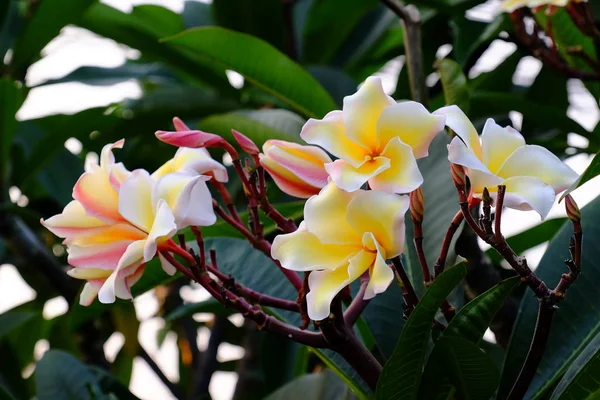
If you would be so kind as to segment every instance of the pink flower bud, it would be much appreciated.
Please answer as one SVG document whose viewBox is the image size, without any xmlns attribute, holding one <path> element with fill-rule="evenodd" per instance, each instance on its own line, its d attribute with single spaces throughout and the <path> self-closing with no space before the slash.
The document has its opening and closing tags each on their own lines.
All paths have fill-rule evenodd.
<svg viewBox="0 0 600 400">
<path fill-rule="evenodd" d="M 241 133 L 237 131 L 232 129 L 232 133 L 235 139 L 242 149 L 244 151 L 248 154 L 254 156 L 259 155 L 260 151 L 254 142 L 249 138 Z"/>
<path fill-rule="evenodd" d="M 204 147 L 213 147 L 224 141 L 224 139 L 217 135 L 197 130 L 178 131 L 174 132 L 158 131 L 155 134 L 158 139 L 166 143 L 179 147 L 197 148 Z"/>
<path fill-rule="evenodd" d="M 423 222 L 424 206 L 424 196 L 421 187 L 420 187 L 409 194 L 410 201 L 410 210 L 413 221 L 418 222 Z"/>
<path fill-rule="evenodd" d="M 454 184 L 458 187 L 458 186 L 462 186 L 462 187 L 466 186 L 466 178 L 465 171 L 463 167 L 463 166 L 457 164 L 451 163 L 451 173 Z"/>
<path fill-rule="evenodd" d="M 328 174 L 325 169 L 325 163 L 332 163 L 331 159 L 321 148 L 314 146 L 304 146 L 294 143 L 278 140 L 268 140 L 263 146 L 263 150 L 264 154 L 260 154 L 260 163 L 271 176 L 282 191 L 292 196 L 302 198 L 306 198 L 319 193 L 320 189 L 326 185 L 328 180 Z"/>
<path fill-rule="evenodd" d="M 176 130 L 176 131 L 180 132 L 181 131 L 188 131 L 192 130 L 180 119 L 181 118 L 175 117 L 173 119 L 173 124 Z"/>
<path fill-rule="evenodd" d="M 567 195 L 565 198 L 565 206 L 567 215 L 570 220 L 574 222 L 578 222 L 581 221 L 581 213 L 579 208 L 577 204 L 574 200 L 571 195 Z"/>
</svg>

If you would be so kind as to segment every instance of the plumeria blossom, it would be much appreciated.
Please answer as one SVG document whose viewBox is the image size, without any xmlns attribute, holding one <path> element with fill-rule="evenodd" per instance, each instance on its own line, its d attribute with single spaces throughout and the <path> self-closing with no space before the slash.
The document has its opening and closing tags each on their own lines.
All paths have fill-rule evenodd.
<svg viewBox="0 0 600 400">
<path fill-rule="evenodd" d="M 377 77 L 369 77 L 355 94 L 344 98 L 343 109 L 330 112 L 322 120 L 310 119 L 303 127 L 301 137 L 308 143 L 320 146 L 340 159 L 325 164 L 325 169 L 337 186 L 347 191 L 355 191 L 368 182 L 372 189 L 395 193 L 408 193 L 419 187 L 423 183 L 423 178 L 417 166 L 416 159 L 427 156 L 430 142 L 444 128 L 444 116 L 430 114 L 422 104 L 411 101 L 397 103 L 383 91 L 381 79 Z"/>
<path fill-rule="evenodd" d="M 517 9 L 525 7 L 533 8 L 547 5 L 552 6 L 563 7 L 567 6 L 570 1 L 575 2 L 587 2 L 587 0 L 506 0 L 501 3 L 501 8 L 506 11 L 511 12 Z"/>
<path fill-rule="evenodd" d="M 395 275 L 385 261 L 402 253 L 404 249 L 405 228 L 404 217 L 409 205 L 408 196 L 399 196 L 379 191 L 368 191 L 362 190 L 347 192 L 338 187 L 331 181 L 319 194 L 312 197 L 307 201 L 304 210 L 304 220 L 296 232 L 278 235 L 272 244 L 272 257 L 280 261 L 284 268 L 297 271 L 311 271 L 308 282 L 310 291 L 307 295 L 308 314 L 312 320 L 321 320 L 329 316 L 331 303 L 336 294 L 353 281 L 367 273 L 370 278 L 364 297 L 369 299 L 386 290 Z"/>
<path fill-rule="evenodd" d="M 446 116 L 446 125 L 457 134 L 448 147 L 449 151 L 449 160 L 453 163 L 466 167 L 471 184 L 472 197 L 481 198 L 484 188 L 487 188 L 494 199 L 499 185 L 506 185 L 505 206 L 521 210 L 535 210 L 544 219 L 552 207 L 556 194 L 568 188 L 579 176 L 575 172 L 547 149 L 536 145 L 526 145 L 524 137 L 512 127 L 502 127 L 496 124 L 492 118 L 487 120 L 480 139 L 476 130 L 465 114 L 456 106 L 448 106 L 438 110 L 434 113 Z"/>
<path fill-rule="evenodd" d="M 228 182 L 228 177 L 227 170 L 223 165 L 212 158 L 206 148 L 190 148 L 180 147 L 177 151 L 174 157 L 164 164 L 152 174 L 152 178 L 156 180 L 168 174 L 177 172 L 211 176 L 218 182 Z"/>
<path fill-rule="evenodd" d="M 215 217 L 212 207 L 212 201 L 205 182 L 209 177 L 188 171 L 165 174 L 156 181 L 144 170 L 130 172 L 120 163 L 116 163 L 111 150 L 123 147 L 124 140 L 103 147 L 99 165 L 93 165 L 80 177 L 73 190 L 74 200 L 67 205 L 62 213 L 40 222 L 57 236 L 63 238 L 69 254 L 68 261 L 74 268 L 67 273 L 76 278 L 87 280 L 80 298 L 81 305 L 89 305 L 99 293 L 102 302 L 113 302 L 116 297 L 127 299 L 131 297 L 130 287 L 138 281 L 143 272 L 143 267 L 179 228 L 189 225 L 208 225 L 214 223 Z M 164 268 L 169 273 L 174 273 L 173 267 L 161 259 Z"/>
<path fill-rule="evenodd" d="M 263 153 L 259 154 L 260 163 L 270 175 L 281 190 L 287 194 L 300 198 L 307 198 L 318 193 L 327 184 L 328 174 L 324 165 L 333 161 L 321 148 L 314 146 L 305 146 L 281 140 L 267 140 L 263 146 Z"/>
</svg>

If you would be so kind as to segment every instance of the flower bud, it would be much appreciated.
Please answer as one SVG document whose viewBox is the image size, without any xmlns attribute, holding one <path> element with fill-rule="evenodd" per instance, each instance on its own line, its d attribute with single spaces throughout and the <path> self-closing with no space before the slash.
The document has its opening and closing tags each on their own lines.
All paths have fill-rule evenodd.
<svg viewBox="0 0 600 400">
<path fill-rule="evenodd" d="M 263 146 L 263 154 L 260 154 L 260 163 L 271 176 L 279 188 L 284 192 L 292 196 L 302 198 L 306 198 L 319 193 L 320 189 L 326 185 L 328 180 L 328 175 L 324 167 L 325 163 L 332 162 L 331 158 L 322 150 L 315 146 L 304 146 L 294 143 L 278 140 L 268 140 Z"/>
<path fill-rule="evenodd" d="M 419 222 L 419 223 L 423 221 L 424 207 L 424 198 L 422 190 L 420 186 L 419 188 L 411 192 L 409 196 L 410 198 L 410 208 L 411 216 L 414 222 Z"/>
<path fill-rule="evenodd" d="M 567 215 L 570 220 L 574 222 L 580 222 L 581 220 L 581 213 L 579 208 L 577 204 L 574 200 L 571 195 L 567 195 L 565 198 L 565 206 Z"/>
<path fill-rule="evenodd" d="M 249 138 L 236 130 L 232 129 L 232 133 L 235 139 L 242 149 L 244 151 L 248 154 L 252 156 L 259 155 L 260 151 L 254 142 Z"/>
<path fill-rule="evenodd" d="M 175 117 L 173 119 L 173 124 L 177 132 L 185 131 L 189 131 L 192 130 L 180 119 L 181 118 Z"/>
<path fill-rule="evenodd" d="M 464 169 L 462 166 L 457 164 L 451 163 L 451 173 L 453 181 L 456 186 L 466 186 L 466 177 Z"/>
</svg>

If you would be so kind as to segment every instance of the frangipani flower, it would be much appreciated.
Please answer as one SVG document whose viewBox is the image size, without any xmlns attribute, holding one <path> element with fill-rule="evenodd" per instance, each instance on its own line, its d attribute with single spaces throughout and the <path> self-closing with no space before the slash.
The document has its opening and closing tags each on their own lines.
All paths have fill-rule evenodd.
<svg viewBox="0 0 600 400">
<path fill-rule="evenodd" d="M 455 131 L 457 135 L 448 147 L 450 162 L 466 167 L 471 184 L 472 196 L 480 199 L 485 186 L 494 199 L 499 185 L 506 185 L 505 206 L 521 210 L 535 210 L 544 219 L 552 207 L 556 194 L 568 188 L 578 177 L 577 173 L 565 164 L 557 157 L 545 148 L 535 145 L 526 145 L 523 136 L 511 127 L 500 127 L 491 119 L 487 120 L 480 139 L 474 127 L 465 114 L 456 106 L 449 106 L 437 110 L 435 114 L 446 115 L 446 126 Z"/>
<path fill-rule="evenodd" d="M 189 172 L 166 174 L 157 181 L 152 180 L 146 171 L 138 170 L 131 173 L 120 163 L 115 163 L 112 148 L 122 148 L 124 140 L 105 146 L 102 152 L 99 165 L 93 165 L 77 182 L 73 191 L 74 200 L 67 205 L 61 214 L 40 222 L 56 235 L 63 238 L 69 254 L 68 261 L 74 268 L 68 272 L 72 277 L 88 280 L 79 300 L 82 305 L 89 305 L 101 291 L 100 301 L 111 302 L 117 297 L 126 299 L 131 298 L 130 288 L 141 276 L 145 262 L 154 257 L 158 248 L 179 229 L 188 225 L 209 225 L 215 221 L 211 198 L 205 183 L 210 177 Z M 169 273 L 175 273 L 172 266 L 162 260 L 163 268 Z"/>
<path fill-rule="evenodd" d="M 310 119 L 302 128 L 301 137 L 308 143 L 320 146 L 339 159 L 331 163 L 325 164 L 325 168 L 338 187 L 347 191 L 355 191 L 368 182 L 372 189 L 395 193 L 408 193 L 422 185 L 423 178 L 417 166 L 416 159 L 427 156 L 429 144 L 437 133 L 444 128 L 444 116 L 430 114 L 422 104 L 411 101 L 397 103 L 383 91 L 381 79 L 377 77 L 369 77 L 355 94 L 344 98 L 343 110 L 332 111 L 321 120 Z"/>
<path fill-rule="evenodd" d="M 219 182 L 228 182 L 228 176 L 226 168 L 220 163 L 213 159 L 205 148 L 188 148 L 182 147 L 177 150 L 174 157 L 164 164 L 152 174 L 152 178 L 156 180 L 168 174 L 177 172 L 190 173 L 194 174 L 214 176 L 215 180 Z"/>
<path fill-rule="evenodd" d="M 281 140 L 267 140 L 263 146 L 263 152 L 259 156 L 261 164 L 274 180 L 278 187 L 285 193 L 298 198 L 307 198 L 318 193 L 327 184 L 328 174 L 323 165 L 332 162 L 331 158 L 321 149 L 315 146 L 305 146 Z"/>
<path fill-rule="evenodd" d="M 501 3 L 501 8 L 506 11 L 511 12 L 519 8 L 526 7 L 533 8 L 546 5 L 561 7 L 565 7 L 570 1 L 577 2 L 587 2 L 587 0 L 506 0 Z"/>
<path fill-rule="evenodd" d="M 409 204 L 408 196 L 399 196 L 379 191 L 363 191 L 345 192 L 331 182 L 318 194 L 310 198 L 305 205 L 303 221 L 296 232 L 278 235 L 272 244 L 272 257 L 280 261 L 284 268 L 297 271 L 311 271 L 308 283 L 310 291 L 307 296 L 308 314 L 312 320 L 322 320 L 329 315 L 331 301 L 342 289 L 367 272 L 370 278 L 364 298 L 368 299 L 386 290 L 395 275 L 385 260 L 403 253 L 405 232 L 404 216 Z"/>
</svg>

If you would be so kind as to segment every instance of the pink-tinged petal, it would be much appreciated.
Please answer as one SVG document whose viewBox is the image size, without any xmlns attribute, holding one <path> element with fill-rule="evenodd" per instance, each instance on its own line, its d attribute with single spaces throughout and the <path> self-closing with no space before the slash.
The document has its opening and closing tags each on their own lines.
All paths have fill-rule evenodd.
<svg viewBox="0 0 600 400">
<path fill-rule="evenodd" d="M 483 151 L 483 162 L 492 173 L 496 173 L 508 157 L 517 149 L 525 145 L 525 139 L 518 131 L 511 127 L 502 127 L 495 123 L 494 119 L 488 119 L 484 127 L 481 139 Z"/>
<path fill-rule="evenodd" d="M 386 95 L 383 89 L 381 78 L 377 77 L 369 77 L 354 95 L 345 97 L 343 101 L 343 108 L 344 124 L 346 128 L 346 136 L 353 141 L 368 149 L 376 150 L 378 146 L 377 135 L 377 122 L 385 108 L 396 103 L 390 96 Z"/>
<path fill-rule="evenodd" d="M 174 117 L 172 121 L 176 131 L 190 131 L 190 129 L 180 118 L 176 117 Z"/>
<path fill-rule="evenodd" d="M 275 237 L 271 250 L 271 254 L 274 259 L 279 260 L 282 266 L 287 269 L 297 271 L 308 271 L 320 269 L 332 270 L 341 266 L 347 265 L 349 259 L 361 249 L 361 246 L 351 245 L 331 245 L 324 244 L 313 234 L 307 231 L 303 221 L 297 231 L 287 234 L 281 234 Z"/>
<path fill-rule="evenodd" d="M 506 187 L 506 194 L 504 200 L 504 206 L 524 211 L 533 210 L 540 214 L 542 221 L 547 216 L 555 200 L 555 193 L 552 187 L 542 181 L 538 178 L 525 176 L 519 176 L 506 179 L 503 183 Z M 497 194 L 495 189 L 489 193 L 495 201 Z"/>
<path fill-rule="evenodd" d="M 128 296 L 129 295 L 131 295 L 131 287 L 140 280 L 142 276 L 145 269 L 145 264 L 140 264 L 131 275 L 129 275 L 125 278 L 125 282 L 127 289 Z"/>
<path fill-rule="evenodd" d="M 110 270 L 114 270 L 117 266 L 120 259 L 131 242 L 132 241 L 120 241 L 104 244 L 88 246 L 82 246 L 72 245 L 67 248 L 68 254 L 68 263 L 74 267 L 85 268 L 94 268 Z"/>
<path fill-rule="evenodd" d="M 331 178 L 338 187 L 346 191 L 355 191 L 361 188 L 364 184 L 375 176 L 390 168 L 391 161 L 386 157 L 376 157 L 361 165 L 359 168 L 355 168 L 343 160 L 338 159 L 332 163 L 325 164 L 325 169 Z"/>
<path fill-rule="evenodd" d="M 177 271 L 176 267 L 173 265 L 159 252 L 158 254 L 162 269 L 170 276 L 173 276 Z"/>
<path fill-rule="evenodd" d="M 362 191 L 347 192 L 337 187 L 334 182 L 329 182 L 329 184 L 323 188 L 319 194 L 310 198 L 306 203 L 304 209 L 304 222 L 307 230 L 316 236 L 322 244 L 347 244 L 360 246 L 361 240 L 361 235 L 356 232 L 348 222 L 346 218 L 347 210 L 349 203 Z"/>
<path fill-rule="evenodd" d="M 377 250 L 376 248 L 365 241 L 365 234 L 373 235 L 376 240 L 384 249 L 386 258 L 392 258 L 402 253 L 404 249 L 405 227 L 404 216 L 409 206 L 409 200 L 408 196 L 399 196 L 379 191 L 372 190 L 370 191 L 362 191 L 348 204 L 347 211 L 347 221 L 354 231 L 360 233 L 363 245 L 373 251 Z"/>
<path fill-rule="evenodd" d="M 130 244 L 122 256 L 117 267 L 113 272 L 106 280 L 99 291 L 98 298 L 101 303 L 113 303 L 117 297 L 127 299 L 132 297 L 128 286 L 126 283 L 125 278 L 130 275 L 128 271 L 134 272 L 141 263 L 143 258 L 143 252 L 145 243 L 144 239 Z"/>
<path fill-rule="evenodd" d="M 157 205 L 157 209 L 152 227 L 149 233 L 145 244 L 143 253 L 145 262 L 149 261 L 155 256 L 159 244 L 172 237 L 177 231 L 177 227 L 173 213 L 165 200 L 160 199 Z"/>
<path fill-rule="evenodd" d="M 423 182 L 423 178 L 418 167 L 416 159 L 410 146 L 401 142 L 399 138 L 396 137 L 389 141 L 386 147 L 382 153 L 381 157 L 389 160 L 389 167 L 368 180 L 371 189 L 383 191 L 390 193 L 409 193 L 421 186 Z"/>
<path fill-rule="evenodd" d="M 123 182 L 130 176 L 131 172 L 125 168 L 124 163 L 115 163 L 110 167 L 109 174 L 109 180 L 114 189 L 118 192 Z"/>
<path fill-rule="evenodd" d="M 115 158 L 112 152 L 113 149 L 122 149 L 126 140 L 122 139 L 114 143 L 108 144 L 104 146 L 101 152 L 100 161 L 100 166 L 108 172 L 108 168 L 112 166 L 115 162 Z"/>
<path fill-rule="evenodd" d="M 82 205 L 78 201 L 74 200 L 65 206 L 61 214 L 56 215 L 46 220 L 41 219 L 41 224 L 58 237 L 64 238 L 77 235 L 92 228 L 96 228 L 104 226 L 104 222 L 94 217 L 88 216 Z"/>
<path fill-rule="evenodd" d="M 377 241 L 375 237 L 371 234 L 368 240 L 376 250 L 376 257 L 370 269 L 370 278 L 364 297 L 365 300 L 370 299 L 383 292 L 389 287 L 394 278 L 394 273 L 385 260 L 387 258 L 386 253 L 382 246 Z"/>
<path fill-rule="evenodd" d="M 84 286 L 80 295 L 79 304 L 83 306 L 87 306 L 91 305 L 96 297 L 101 286 L 97 284 L 91 282 L 87 282 Z"/>
<path fill-rule="evenodd" d="M 152 202 L 152 192 L 155 184 L 149 175 L 147 171 L 139 169 L 132 172 L 131 176 L 122 184 L 119 194 L 119 212 L 129 222 L 146 232 L 149 232 L 152 226 L 154 218 L 154 210 Z"/>
<path fill-rule="evenodd" d="M 309 275 L 308 284 L 310 290 L 306 297 L 307 303 L 307 311 L 310 318 L 317 321 L 328 317 L 330 313 L 330 306 L 333 299 L 342 289 L 358 278 L 372 266 L 375 260 L 375 253 L 369 251 L 361 250 L 349 259 L 346 265 L 341 266 L 334 270 L 314 271 Z"/>
<path fill-rule="evenodd" d="M 157 183 L 152 194 L 152 202 L 156 207 L 160 199 L 165 200 L 167 204 L 172 211 L 178 227 L 182 228 L 186 226 L 207 226 L 216 223 L 216 216 L 213 209 L 212 201 L 212 197 L 206 183 L 209 177 L 201 175 L 197 175 L 186 173 L 172 173 L 164 176 Z"/>
<path fill-rule="evenodd" d="M 394 138 L 398 138 L 404 143 L 411 147 L 415 158 L 419 159 L 427 156 L 430 143 L 437 134 L 444 129 L 445 123 L 445 116 L 431 114 L 422 104 L 412 101 L 407 101 L 394 104 L 384 109 L 377 123 L 377 134 L 379 141 L 380 148 L 385 148 L 388 143 Z"/>
<path fill-rule="evenodd" d="M 146 238 L 146 233 L 127 223 L 119 223 L 117 224 L 104 226 L 81 232 L 79 235 L 66 239 L 63 243 L 69 246 L 87 246 L 108 244 L 110 243 L 122 241 L 134 241 Z"/>
<path fill-rule="evenodd" d="M 233 129 L 232 134 L 237 142 L 239 144 L 243 151 L 250 155 L 259 155 L 260 151 L 254 142 L 249 138 L 240 132 Z"/>
<path fill-rule="evenodd" d="M 157 131 L 155 134 L 158 139 L 168 144 L 180 147 L 188 147 L 192 148 L 209 147 L 216 145 L 224 141 L 224 139 L 217 135 L 197 130 L 192 130 L 190 131 L 178 131 L 174 132 L 162 131 Z"/>
<path fill-rule="evenodd" d="M 92 169 L 81 176 L 75 185 L 73 191 L 73 198 L 78 201 L 84 208 L 87 214 L 97 218 L 108 223 L 124 220 L 119 213 L 118 207 L 119 197 L 110 182 L 109 174 L 103 169 L 92 165 Z"/>
<path fill-rule="evenodd" d="M 545 148 L 535 145 L 525 145 L 515 150 L 506 160 L 498 171 L 497 175 L 506 178 L 521 176 L 529 176 L 536 177 L 553 187 L 556 193 L 558 193 L 567 188 L 578 179 L 578 174 L 565 164 L 556 156 Z"/>
<path fill-rule="evenodd" d="M 356 168 L 361 165 L 370 151 L 354 142 L 346 136 L 344 124 L 344 115 L 342 111 L 337 110 L 329 113 L 321 120 L 309 119 L 303 127 L 300 135 L 307 143 L 320 146 L 328 151 L 335 156 L 344 160 Z"/>
<path fill-rule="evenodd" d="M 195 149 L 187 148 L 179 148 L 173 158 L 167 162 L 152 174 L 152 178 L 157 180 L 169 173 L 181 172 L 184 173 L 193 173 L 201 175 L 208 175 L 213 176 L 219 182 L 228 182 L 228 176 L 226 168 L 220 163 L 213 159 L 205 148 L 199 148 Z"/>
<path fill-rule="evenodd" d="M 478 134 L 475 128 L 469 119 L 459 107 L 455 105 L 444 107 L 437 110 L 432 114 L 437 115 L 442 115 L 446 117 L 446 126 L 453 130 L 462 140 L 479 160 L 482 160 L 483 152 Z"/>
</svg>

